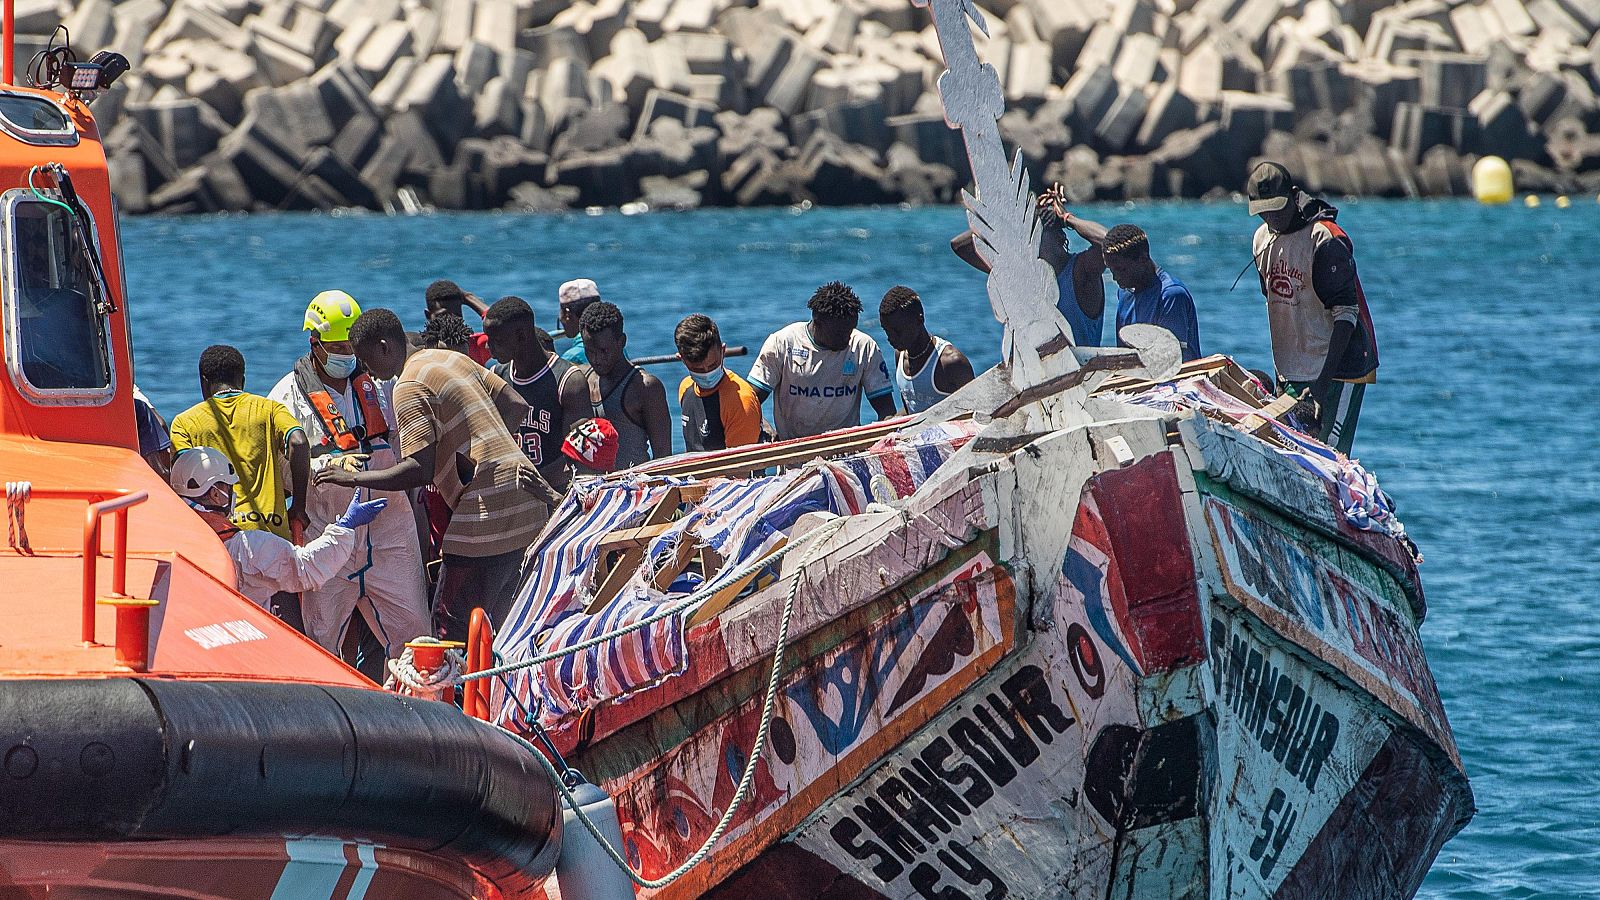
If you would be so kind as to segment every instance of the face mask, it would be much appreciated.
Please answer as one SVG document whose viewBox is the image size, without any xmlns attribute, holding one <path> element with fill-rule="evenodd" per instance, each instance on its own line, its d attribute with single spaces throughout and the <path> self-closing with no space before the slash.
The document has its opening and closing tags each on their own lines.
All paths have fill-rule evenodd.
<svg viewBox="0 0 1600 900">
<path fill-rule="evenodd" d="M 357 365 L 357 357 L 353 354 L 342 354 L 328 353 L 325 360 L 321 365 L 325 372 L 332 378 L 347 378 L 355 372 Z"/>
<path fill-rule="evenodd" d="M 709 391 L 715 388 L 724 377 L 725 369 L 719 366 L 715 371 L 706 373 L 689 372 L 690 377 L 698 388 L 705 391 Z"/>
</svg>

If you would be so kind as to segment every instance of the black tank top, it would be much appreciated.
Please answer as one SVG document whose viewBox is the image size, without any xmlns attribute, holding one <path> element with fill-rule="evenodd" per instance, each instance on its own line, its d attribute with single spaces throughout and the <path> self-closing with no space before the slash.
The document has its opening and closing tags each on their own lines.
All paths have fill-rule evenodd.
<svg viewBox="0 0 1600 900">
<path fill-rule="evenodd" d="M 566 434 L 566 425 L 560 400 L 560 384 L 574 367 L 570 362 L 551 355 L 549 364 L 527 381 L 520 381 L 512 377 L 510 363 L 495 364 L 491 370 L 509 383 L 530 407 L 528 414 L 513 436 L 522 450 L 535 466 L 543 466 L 560 457 L 560 445 Z"/>
</svg>

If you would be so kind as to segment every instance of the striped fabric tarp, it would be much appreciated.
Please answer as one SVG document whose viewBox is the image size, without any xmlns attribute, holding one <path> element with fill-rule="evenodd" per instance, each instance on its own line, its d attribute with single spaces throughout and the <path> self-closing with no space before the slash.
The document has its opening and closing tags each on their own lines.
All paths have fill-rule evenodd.
<svg viewBox="0 0 1600 900">
<path fill-rule="evenodd" d="M 948 458 L 975 435 L 979 427 L 969 419 L 938 424 L 906 437 L 888 435 L 864 454 L 824 463 L 822 467 L 835 509 L 842 514 L 859 514 L 874 500 L 885 502 L 909 496 Z"/>
<path fill-rule="evenodd" d="M 551 524 L 531 549 L 526 579 L 495 647 L 506 663 L 527 660 L 642 621 L 698 590 L 732 582 L 743 567 L 774 549 L 804 513 L 819 511 L 845 516 L 862 511 L 874 475 L 889 477 L 897 496 L 906 496 L 976 431 L 971 426 L 929 428 L 907 440 L 883 442 L 867 453 L 767 477 L 715 480 L 695 507 L 646 546 L 647 560 L 606 607 L 593 615 L 581 612 L 592 591 L 598 546 L 607 532 L 636 526 L 676 482 L 649 482 L 643 477 L 585 484 L 556 510 Z M 686 668 L 684 615 L 675 615 L 626 635 L 509 676 L 510 688 L 522 705 L 539 707 L 544 724 L 649 686 Z M 649 581 L 673 557 L 679 541 L 688 539 L 713 547 L 726 562 L 708 584 L 692 573 L 681 576 L 665 591 L 656 591 Z M 516 704 L 506 704 L 502 685 L 495 685 L 494 696 L 501 724 L 514 725 Z M 754 584 L 766 584 L 776 573 L 761 573 Z"/>
<path fill-rule="evenodd" d="M 1375 477 L 1355 459 L 1349 458 L 1312 437 L 1278 421 L 1266 419 L 1276 434 L 1288 447 L 1272 446 L 1276 452 L 1291 459 L 1304 469 L 1331 484 L 1337 496 L 1341 514 L 1348 523 L 1359 529 L 1389 534 L 1414 549 L 1403 525 L 1395 515 L 1392 501 L 1380 487 Z M 1241 421 L 1259 412 L 1200 376 L 1156 386 L 1136 395 L 1123 395 L 1126 401 L 1172 413 L 1181 407 L 1207 408 L 1221 412 L 1231 419 Z"/>
<path fill-rule="evenodd" d="M 545 651 L 538 636 L 565 620 L 582 614 L 585 590 L 594 572 L 598 545 L 606 533 L 638 524 L 672 487 L 672 481 L 648 483 L 639 478 L 605 482 L 597 479 L 580 484 L 553 513 L 549 524 L 530 549 L 520 592 L 495 640 L 495 649 L 505 663 L 529 659 Z M 534 698 L 535 670 L 523 669 L 509 675 L 511 688 L 525 705 Z M 501 702 L 501 685 L 496 681 L 493 692 L 502 724 L 512 724 L 511 709 Z"/>
</svg>

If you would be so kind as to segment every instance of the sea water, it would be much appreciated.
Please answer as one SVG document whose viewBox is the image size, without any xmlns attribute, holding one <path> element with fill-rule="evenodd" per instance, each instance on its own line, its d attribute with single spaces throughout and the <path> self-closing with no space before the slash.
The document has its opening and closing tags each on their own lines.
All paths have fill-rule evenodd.
<svg viewBox="0 0 1600 900">
<path fill-rule="evenodd" d="M 1422 634 L 1478 800 L 1478 816 L 1441 854 L 1420 894 L 1444 899 L 1600 896 L 1600 414 L 1599 205 L 1584 199 L 1569 209 L 1484 208 L 1468 202 L 1350 202 L 1338 220 L 1350 231 L 1376 326 L 1383 364 L 1362 411 L 1355 453 L 1380 479 L 1427 559 L 1422 568 L 1430 609 Z M 387 306 L 420 329 L 425 286 L 447 277 L 489 301 L 512 293 L 530 301 L 541 326 L 556 332 L 556 289 L 564 280 L 588 276 L 625 312 L 629 355 L 673 353 L 672 328 L 686 313 L 704 312 L 717 320 L 727 343 L 757 350 L 768 333 L 808 315 L 804 304 L 818 284 L 837 279 L 851 284 L 864 300 L 863 328 L 888 349 L 874 315 L 883 292 L 899 283 L 922 294 L 930 330 L 955 342 L 980 370 L 998 361 L 1000 329 L 991 314 L 982 277 L 951 254 L 947 240 L 966 225 L 958 208 L 709 211 L 639 215 L 269 215 L 131 219 L 124 227 L 138 382 L 169 417 L 199 399 L 195 362 L 205 345 L 227 342 L 245 353 L 248 388 L 265 394 L 306 347 L 301 318 L 307 301 L 322 289 L 346 289 L 366 307 Z M 1241 203 L 1091 206 L 1076 211 L 1106 225 L 1132 221 L 1149 231 L 1155 260 L 1187 283 L 1196 298 L 1204 352 L 1233 354 L 1249 367 L 1271 369 L 1265 310 L 1253 271 L 1247 271 L 1254 224 Z M 654 366 L 674 401 L 682 368 Z M 746 373 L 750 357 L 729 362 Z"/>
</svg>

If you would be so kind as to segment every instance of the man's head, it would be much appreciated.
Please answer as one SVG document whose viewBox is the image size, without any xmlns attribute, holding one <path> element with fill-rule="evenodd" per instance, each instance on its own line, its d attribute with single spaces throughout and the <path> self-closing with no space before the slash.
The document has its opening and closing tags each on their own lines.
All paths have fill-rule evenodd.
<svg viewBox="0 0 1600 900">
<path fill-rule="evenodd" d="M 1257 165 L 1250 175 L 1247 184 L 1248 209 L 1251 215 L 1259 216 L 1272 232 L 1281 233 L 1291 228 L 1306 198 L 1287 169 L 1279 163 L 1267 161 Z"/>
<path fill-rule="evenodd" d="M 543 347 L 538 338 L 534 313 L 528 303 L 519 297 L 509 296 L 502 298 L 489 307 L 484 317 L 484 328 L 490 352 L 496 360 L 508 363 L 519 359 L 526 362 L 540 359 L 544 356 Z"/>
<path fill-rule="evenodd" d="M 577 337 L 580 333 L 582 316 L 590 305 L 602 300 L 595 281 L 585 278 L 579 278 L 562 283 L 558 291 L 559 314 L 558 318 L 566 337 Z"/>
<path fill-rule="evenodd" d="M 425 319 L 430 320 L 437 314 L 451 314 L 462 318 L 466 294 L 454 281 L 439 279 L 430 284 L 425 290 Z"/>
<path fill-rule="evenodd" d="M 230 461 L 222 451 L 209 447 L 198 447 L 182 450 L 174 457 L 168 482 L 176 493 L 195 504 L 210 510 L 227 513 L 231 512 L 233 501 L 233 486 L 239 479 Z"/>
<path fill-rule="evenodd" d="M 245 382 L 245 362 L 243 356 L 236 348 L 226 345 L 214 345 L 206 348 L 199 358 L 199 377 L 202 394 L 208 398 L 218 391 L 231 389 L 242 390 Z"/>
<path fill-rule="evenodd" d="M 617 371 L 627 363 L 625 352 L 626 339 L 623 316 L 615 305 L 604 301 L 595 301 L 585 309 L 580 322 L 580 328 L 588 361 L 595 372 L 605 375 Z"/>
<path fill-rule="evenodd" d="M 398 317 L 393 311 L 385 308 L 373 308 L 363 312 L 351 329 L 350 340 L 356 354 L 364 366 L 379 380 L 397 377 L 403 367 L 408 353 L 405 330 Z"/>
<path fill-rule="evenodd" d="M 916 352 L 924 350 L 928 343 L 922 303 L 915 291 L 905 286 L 895 286 L 887 291 L 881 301 L 879 311 L 879 320 L 892 347 L 901 352 Z"/>
<path fill-rule="evenodd" d="M 358 303 L 345 291 L 331 290 L 320 293 L 310 301 L 303 321 L 303 330 L 310 332 L 309 339 L 313 358 L 328 376 L 336 379 L 347 378 L 355 372 L 357 361 L 349 341 L 350 328 L 361 313 Z"/>
<path fill-rule="evenodd" d="M 841 282 L 835 281 L 820 286 L 807 303 L 812 314 L 811 335 L 814 342 L 823 349 L 837 351 L 847 349 L 851 335 L 857 326 L 862 306 L 860 299 L 850 287 Z"/>
<path fill-rule="evenodd" d="M 1136 290 L 1147 286 L 1156 278 L 1156 268 L 1151 258 L 1148 237 L 1142 229 L 1130 224 L 1119 224 L 1108 230 L 1104 239 L 1102 250 L 1106 266 L 1119 287 L 1129 290 Z"/>
<path fill-rule="evenodd" d="M 449 313 L 439 313 L 427 321 L 423 333 L 424 345 L 433 349 L 444 349 L 467 354 L 473 333 L 460 316 Z"/>
<path fill-rule="evenodd" d="M 706 315 L 696 313 L 684 318 L 675 328 L 674 339 L 681 360 L 697 384 L 706 389 L 714 387 L 721 379 L 726 348 L 716 323 Z"/>
</svg>

